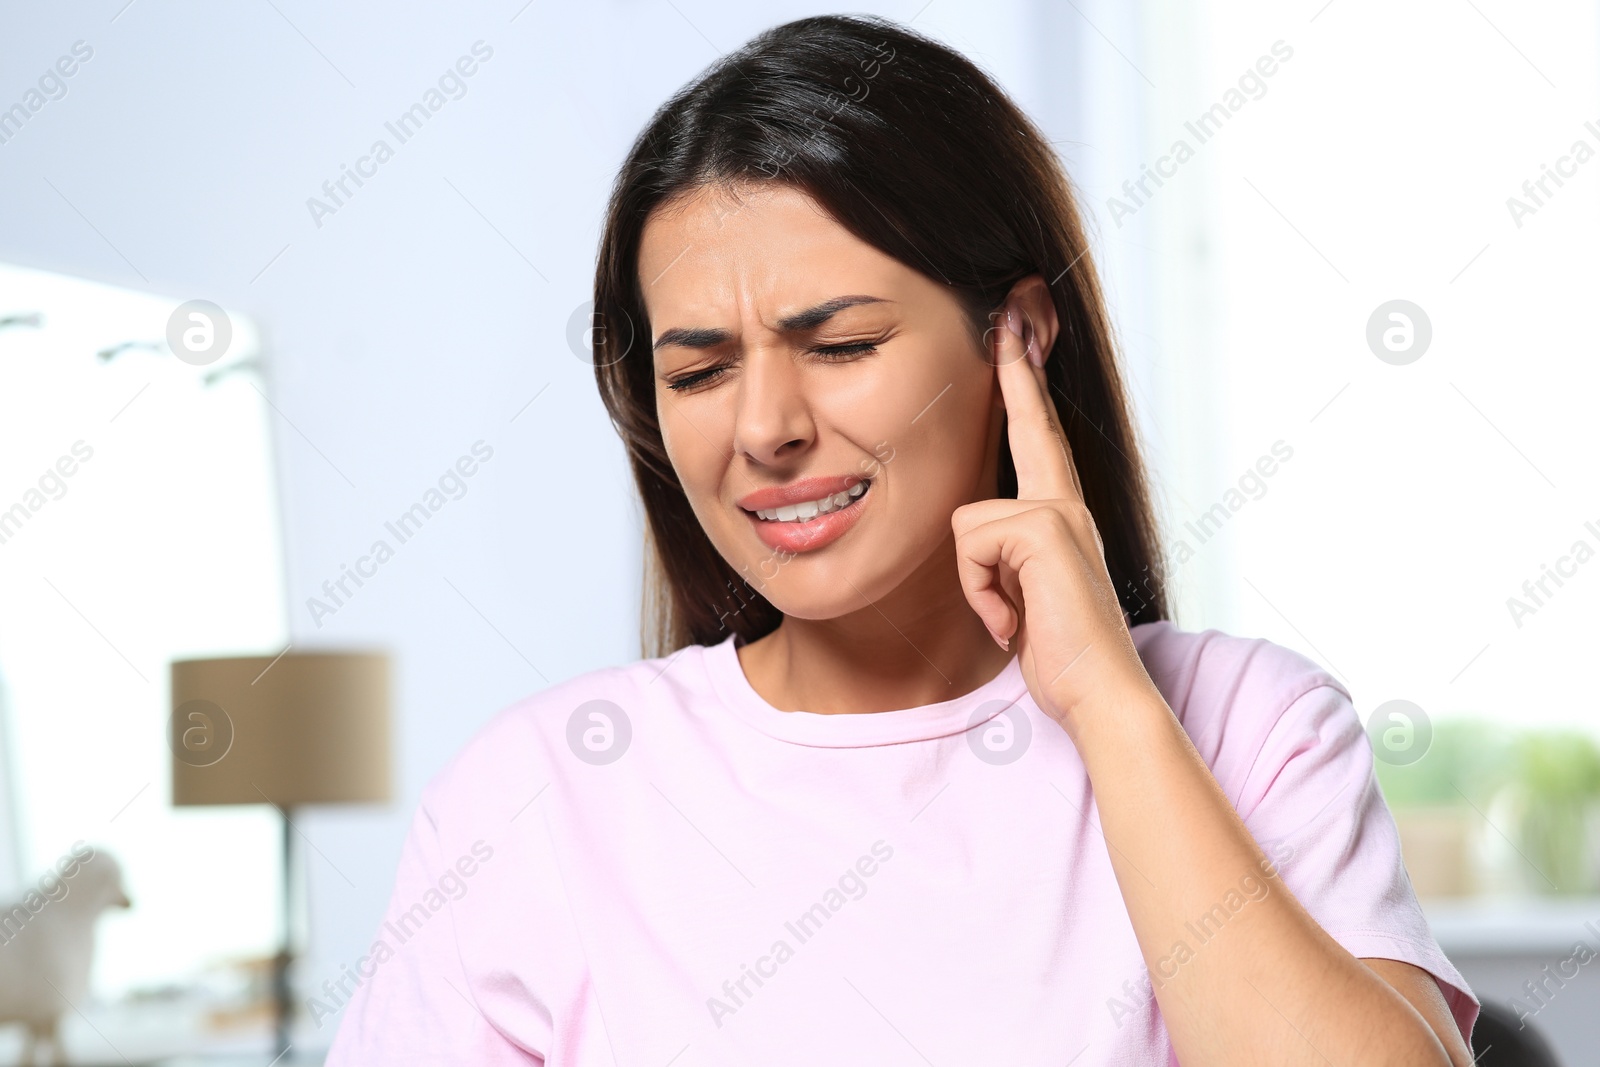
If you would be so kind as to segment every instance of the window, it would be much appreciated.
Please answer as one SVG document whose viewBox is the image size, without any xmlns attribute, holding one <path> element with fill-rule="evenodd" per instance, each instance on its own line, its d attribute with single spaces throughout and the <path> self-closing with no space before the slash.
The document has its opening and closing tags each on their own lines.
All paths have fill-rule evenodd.
<svg viewBox="0 0 1600 1067">
<path fill-rule="evenodd" d="M 1594 649 L 1600 570 L 1576 545 L 1600 554 L 1600 498 L 1594 494 L 1592 408 L 1600 371 L 1588 356 L 1600 264 L 1592 248 L 1600 206 L 1600 28 L 1592 4 L 1377 5 L 1336 0 L 1325 5 L 1217 4 L 1130 20 L 1101 4 L 1084 7 L 1077 48 L 1121 102 L 1068 128 L 1062 150 L 1091 212 L 1157 473 L 1183 625 L 1265 636 L 1309 654 L 1346 681 L 1364 712 L 1389 699 L 1408 698 L 1434 716 L 1485 715 L 1519 723 L 1594 725 L 1597 714 L 1578 673 Z M 1413 363 L 1385 362 L 1367 341 L 1375 315 L 1382 329 L 1425 329 L 1432 337 Z M 1422 309 L 1409 327 L 1379 310 L 1398 299 Z"/>
</svg>

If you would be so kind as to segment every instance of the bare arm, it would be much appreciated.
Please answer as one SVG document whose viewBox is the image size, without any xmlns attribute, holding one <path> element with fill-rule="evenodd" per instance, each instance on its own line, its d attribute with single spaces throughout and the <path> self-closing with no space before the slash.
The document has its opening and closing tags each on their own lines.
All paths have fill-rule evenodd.
<svg viewBox="0 0 1600 1067">
<path fill-rule="evenodd" d="M 1323 930 L 1281 881 L 1164 702 L 1147 697 L 1133 702 L 1082 703 L 1066 723 L 1089 771 L 1109 853 L 1176 1052 L 1185 1065 L 1310 1065 L 1343 1064 L 1456 1067 L 1445 1043 L 1412 996 L 1428 1007 L 1423 988 L 1400 969 L 1365 965 Z M 1442 1009 L 1444 1000 L 1429 975 L 1424 976 Z M 1455 1031 L 1446 1009 L 1443 1025 Z"/>
<path fill-rule="evenodd" d="M 1360 960 L 1398 991 L 1424 1019 L 1448 1052 L 1452 1067 L 1472 1067 L 1476 1062 L 1467 1043 L 1462 1037 L 1437 980 L 1427 971 L 1406 962 L 1381 958 L 1364 958 Z"/>
<path fill-rule="evenodd" d="M 1175 1049 L 1186 1067 L 1374 1065 L 1453 1067 L 1424 993 L 1404 972 L 1366 966 L 1325 932 L 1281 881 L 1144 668 L 1107 570 L 1105 553 L 1042 369 L 1058 325 L 1043 279 L 1035 275 L 1017 283 L 990 335 L 1017 478 L 1017 497 L 964 504 L 952 517 L 963 587 L 970 604 L 1002 647 L 1014 640 L 1024 676 L 1037 705 L 1067 731 L 1088 772 L 1109 857 Z"/>
</svg>

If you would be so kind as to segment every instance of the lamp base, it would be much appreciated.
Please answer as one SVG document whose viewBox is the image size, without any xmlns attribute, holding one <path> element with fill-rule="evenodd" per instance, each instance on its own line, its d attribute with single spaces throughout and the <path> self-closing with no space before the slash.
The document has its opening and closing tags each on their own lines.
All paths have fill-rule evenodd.
<svg viewBox="0 0 1600 1067">
<path fill-rule="evenodd" d="M 286 1056 L 289 1050 L 294 1010 L 290 973 L 294 958 L 294 934 L 297 926 L 293 837 L 294 831 L 288 809 L 278 808 L 281 820 L 283 919 L 281 948 L 274 958 L 272 983 L 275 1012 L 274 1039 L 274 1063 Z"/>
</svg>

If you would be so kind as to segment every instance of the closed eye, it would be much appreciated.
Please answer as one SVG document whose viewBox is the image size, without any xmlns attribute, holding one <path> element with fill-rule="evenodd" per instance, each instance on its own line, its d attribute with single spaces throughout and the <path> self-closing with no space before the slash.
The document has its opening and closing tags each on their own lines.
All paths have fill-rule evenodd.
<svg viewBox="0 0 1600 1067">
<path fill-rule="evenodd" d="M 668 388 L 675 391 L 691 389 L 697 386 L 706 384 L 716 379 L 728 368 L 724 366 L 717 366 L 701 371 L 692 373 L 673 379 L 666 384 Z"/>
<path fill-rule="evenodd" d="M 869 353 L 876 350 L 876 346 L 868 341 L 812 348 L 812 352 L 818 355 L 844 357 Z"/>
<path fill-rule="evenodd" d="M 809 351 L 831 362 L 841 362 L 854 357 L 875 352 L 877 348 L 876 344 L 871 342 L 855 342 L 843 344 L 815 347 Z M 718 366 L 681 376 L 668 382 L 667 387 L 674 391 L 688 390 L 709 384 L 726 372 L 728 366 Z"/>
</svg>

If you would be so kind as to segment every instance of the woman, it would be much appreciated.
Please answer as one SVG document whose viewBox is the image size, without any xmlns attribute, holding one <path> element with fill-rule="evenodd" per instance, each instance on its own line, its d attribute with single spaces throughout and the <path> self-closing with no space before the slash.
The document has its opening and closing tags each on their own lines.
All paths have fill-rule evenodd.
<svg viewBox="0 0 1600 1067">
<path fill-rule="evenodd" d="M 1102 300 L 1065 178 L 1040 133 L 985 75 L 956 53 L 883 20 L 821 16 L 778 26 L 719 63 L 657 111 L 617 178 L 600 252 L 595 292 L 597 381 L 631 459 L 648 520 L 650 650 L 657 658 L 577 677 L 504 710 L 425 790 L 379 938 L 321 1003 L 344 1016 L 329 1064 L 749 1064 L 753 1063 L 1430 1064 L 1464 1066 L 1477 1002 L 1430 936 L 1401 865 L 1395 829 L 1375 785 L 1370 748 L 1345 689 L 1307 658 L 1263 641 L 1179 630 L 1166 618 L 1162 560 Z"/>
</svg>

